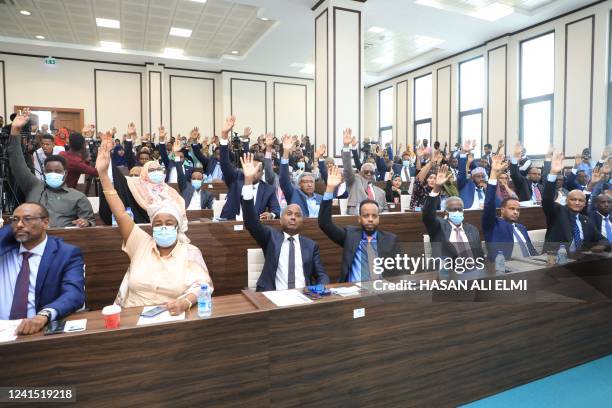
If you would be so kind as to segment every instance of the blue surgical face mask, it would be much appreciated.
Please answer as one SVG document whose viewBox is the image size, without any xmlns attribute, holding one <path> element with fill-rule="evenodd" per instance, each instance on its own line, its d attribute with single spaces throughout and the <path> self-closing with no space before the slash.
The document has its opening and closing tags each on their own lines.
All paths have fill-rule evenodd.
<svg viewBox="0 0 612 408">
<path fill-rule="evenodd" d="M 60 187 L 64 182 L 64 176 L 63 174 L 53 173 L 45 173 L 45 181 L 47 185 L 51 188 L 55 189 Z"/>
<path fill-rule="evenodd" d="M 158 246 L 164 248 L 169 247 L 174 244 L 177 240 L 178 231 L 176 227 L 164 226 L 157 226 L 153 228 L 153 237 L 155 241 Z"/>
<path fill-rule="evenodd" d="M 409 167 L 410 165 L 410 161 L 408 160 L 403 160 L 402 163 L 404 167 Z"/>
<path fill-rule="evenodd" d="M 453 212 L 448 212 L 448 219 L 454 224 L 458 226 L 461 225 L 464 219 L 464 215 L 462 211 L 455 211 Z"/>
<path fill-rule="evenodd" d="M 298 162 L 297 165 L 298 168 L 303 170 L 304 168 L 305 170 L 305 163 L 303 162 Z"/>
<path fill-rule="evenodd" d="M 163 171 L 157 170 L 149 173 L 149 178 L 151 182 L 155 184 L 159 184 L 163 182 L 165 179 L 165 175 Z"/>
<path fill-rule="evenodd" d="M 191 180 L 192 187 L 196 190 L 199 190 L 202 185 L 202 180 L 194 179 L 195 180 Z"/>
</svg>

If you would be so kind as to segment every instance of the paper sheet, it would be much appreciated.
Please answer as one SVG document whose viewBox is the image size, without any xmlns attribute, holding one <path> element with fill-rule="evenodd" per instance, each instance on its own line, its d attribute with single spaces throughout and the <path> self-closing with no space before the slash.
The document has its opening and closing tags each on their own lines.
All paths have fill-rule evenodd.
<svg viewBox="0 0 612 408">
<path fill-rule="evenodd" d="M 357 295 L 359 294 L 361 289 L 357 286 L 351 286 L 347 287 L 343 287 L 333 288 L 330 289 L 332 293 L 332 294 L 337 295 L 344 297 Z"/>
<path fill-rule="evenodd" d="M 167 322 L 185 320 L 185 312 L 175 316 L 170 315 L 169 311 L 165 311 L 157 316 L 151 317 L 146 317 L 140 316 L 137 325 L 142 325 L 162 323 Z M 143 312 L 146 312 L 158 306 L 146 306 L 143 308 Z"/>
<path fill-rule="evenodd" d="M 76 320 L 66 321 L 64 329 L 65 334 L 66 333 L 70 332 L 83 331 L 86 329 L 87 319 L 80 319 Z"/>
<path fill-rule="evenodd" d="M 276 291 L 272 291 L 262 292 L 264 296 L 265 296 L 277 306 L 282 307 L 303 304 L 312 303 L 312 300 L 307 297 L 302 293 L 296 289 L 289 289 L 291 290 Z"/>
<path fill-rule="evenodd" d="M 16 328 L 18 327 L 21 322 L 21 319 L 17 320 L 0 320 L 0 343 L 3 342 L 13 341 L 17 339 L 17 337 L 14 333 Z"/>
</svg>

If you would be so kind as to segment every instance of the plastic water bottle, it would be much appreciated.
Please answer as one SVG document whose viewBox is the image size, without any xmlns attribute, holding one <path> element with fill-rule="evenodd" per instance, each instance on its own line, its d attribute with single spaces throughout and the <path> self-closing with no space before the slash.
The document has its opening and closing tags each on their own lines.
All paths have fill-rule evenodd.
<svg viewBox="0 0 612 408">
<path fill-rule="evenodd" d="M 568 261 L 567 256 L 567 251 L 564 244 L 561 244 L 557 253 L 557 264 L 561 265 L 565 265 Z"/>
<path fill-rule="evenodd" d="M 198 298 L 198 317 L 210 317 L 212 313 L 212 301 L 210 292 L 207 284 L 202 284 L 200 292 Z"/>
<path fill-rule="evenodd" d="M 501 273 L 505 273 L 506 269 L 504 253 L 500 250 L 499 249 L 495 258 L 495 271 Z"/>
</svg>

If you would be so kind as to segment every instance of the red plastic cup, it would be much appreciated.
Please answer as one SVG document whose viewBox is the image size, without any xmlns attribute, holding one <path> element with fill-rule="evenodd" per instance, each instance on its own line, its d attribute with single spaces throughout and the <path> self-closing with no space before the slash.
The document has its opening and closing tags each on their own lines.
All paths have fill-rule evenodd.
<svg viewBox="0 0 612 408">
<path fill-rule="evenodd" d="M 120 320 L 121 306 L 114 304 L 116 305 L 112 305 L 104 307 L 102 311 L 102 315 L 104 316 L 105 326 L 106 329 L 115 329 L 120 327 Z"/>
</svg>

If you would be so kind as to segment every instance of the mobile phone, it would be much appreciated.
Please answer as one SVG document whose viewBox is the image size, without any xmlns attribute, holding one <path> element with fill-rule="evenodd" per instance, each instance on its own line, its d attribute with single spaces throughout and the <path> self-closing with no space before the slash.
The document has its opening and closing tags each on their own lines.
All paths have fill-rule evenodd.
<svg viewBox="0 0 612 408">
<path fill-rule="evenodd" d="M 51 335 L 55 334 L 64 333 L 65 324 L 65 320 L 55 320 L 57 321 L 52 321 L 48 324 L 43 333 L 45 335 Z"/>
<path fill-rule="evenodd" d="M 167 310 L 166 307 L 162 306 L 158 306 L 145 312 L 142 312 L 140 316 L 147 317 L 153 317 L 158 315 L 162 313 Z"/>
</svg>

